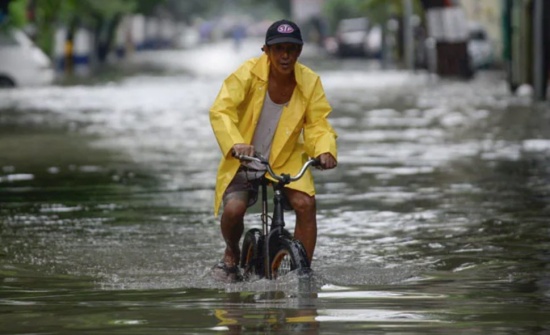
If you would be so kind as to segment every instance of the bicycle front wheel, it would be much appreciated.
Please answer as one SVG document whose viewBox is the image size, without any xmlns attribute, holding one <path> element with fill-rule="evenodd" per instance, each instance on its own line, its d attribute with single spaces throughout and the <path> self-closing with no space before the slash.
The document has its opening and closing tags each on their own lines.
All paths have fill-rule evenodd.
<svg viewBox="0 0 550 335">
<path fill-rule="evenodd" d="M 242 246 L 241 255 L 241 268 L 243 268 L 243 274 L 245 278 L 249 278 L 250 276 L 257 275 L 261 277 L 263 276 L 263 258 L 262 254 L 263 238 L 261 231 L 255 228 L 249 230 L 245 235 Z"/>
<path fill-rule="evenodd" d="M 273 248 L 271 254 L 270 270 L 271 280 L 285 275 L 292 271 L 298 270 L 300 272 L 310 270 L 310 265 L 305 250 L 301 242 L 297 240 L 293 240 L 282 236 L 278 244 L 278 245 Z"/>
</svg>

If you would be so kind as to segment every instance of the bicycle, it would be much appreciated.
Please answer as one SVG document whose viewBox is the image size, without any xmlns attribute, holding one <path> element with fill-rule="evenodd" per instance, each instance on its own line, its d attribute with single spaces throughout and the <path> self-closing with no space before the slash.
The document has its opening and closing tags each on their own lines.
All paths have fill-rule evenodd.
<svg viewBox="0 0 550 335">
<path fill-rule="evenodd" d="M 240 155 L 236 157 L 242 161 L 255 161 L 266 166 L 268 174 L 277 182 L 272 181 L 265 176 L 261 179 L 262 211 L 261 217 L 262 223 L 262 230 L 255 228 L 248 230 L 244 236 L 241 251 L 240 266 L 243 270 L 243 277 L 248 278 L 252 275 L 256 275 L 262 278 L 275 279 L 295 270 L 301 275 L 310 273 L 310 264 L 305 250 L 301 242 L 293 237 L 285 228 L 284 213 L 284 202 L 288 201 L 283 190 L 286 185 L 303 177 L 308 167 L 319 165 L 319 161 L 315 159 L 309 159 L 295 176 L 288 174 L 277 175 L 272 169 L 268 161 L 258 157 Z M 273 201 L 274 207 L 270 225 L 269 223 L 267 193 L 267 184 L 272 184 L 274 192 Z"/>
</svg>

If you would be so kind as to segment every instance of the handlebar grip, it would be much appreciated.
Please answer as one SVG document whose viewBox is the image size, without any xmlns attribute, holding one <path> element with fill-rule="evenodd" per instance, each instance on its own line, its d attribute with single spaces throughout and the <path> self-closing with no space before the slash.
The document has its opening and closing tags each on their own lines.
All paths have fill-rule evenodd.
<svg viewBox="0 0 550 335">
<path fill-rule="evenodd" d="M 232 157 L 236 158 L 240 160 L 250 160 L 251 156 L 247 156 L 242 154 L 237 154 L 235 150 L 232 150 L 231 153 Z"/>
<path fill-rule="evenodd" d="M 316 167 L 321 166 L 321 162 L 319 157 L 315 158 L 314 158 L 312 163 L 311 166 Z"/>
<path fill-rule="evenodd" d="M 267 160 L 262 159 L 255 151 L 254 156 L 243 155 L 241 154 L 236 154 L 235 151 L 232 151 L 232 156 L 238 159 L 242 162 L 242 161 L 253 162 L 257 162 L 266 165 L 270 164 L 267 161 Z"/>
</svg>

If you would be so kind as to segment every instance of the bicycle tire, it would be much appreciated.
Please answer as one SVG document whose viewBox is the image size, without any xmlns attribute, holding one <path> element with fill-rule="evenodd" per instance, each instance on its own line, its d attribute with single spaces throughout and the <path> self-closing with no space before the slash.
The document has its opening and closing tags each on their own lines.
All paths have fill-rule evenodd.
<svg viewBox="0 0 550 335">
<path fill-rule="evenodd" d="M 263 238 L 261 231 L 256 228 L 248 230 L 244 237 L 241 250 L 241 261 L 240 263 L 243 270 L 243 277 L 248 278 L 253 275 L 257 275 L 261 277 L 264 275 L 263 258 L 262 254 Z"/>
<path fill-rule="evenodd" d="M 298 273 L 306 273 L 310 270 L 310 265 L 304 248 L 301 242 L 297 240 L 287 238 L 282 235 L 277 245 L 271 248 L 270 267 L 270 273 L 271 279 L 276 279 L 285 275 L 292 271 L 298 271 Z"/>
</svg>

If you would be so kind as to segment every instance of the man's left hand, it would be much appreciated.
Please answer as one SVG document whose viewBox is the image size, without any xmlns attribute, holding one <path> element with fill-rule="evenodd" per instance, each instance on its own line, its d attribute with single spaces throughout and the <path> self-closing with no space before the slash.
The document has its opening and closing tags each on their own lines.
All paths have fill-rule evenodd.
<svg viewBox="0 0 550 335">
<path fill-rule="evenodd" d="M 318 158 L 320 162 L 320 167 L 323 169 L 332 169 L 336 167 L 337 166 L 337 162 L 335 158 L 329 153 L 324 153 L 320 155 L 319 154 Z"/>
</svg>

